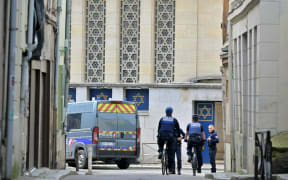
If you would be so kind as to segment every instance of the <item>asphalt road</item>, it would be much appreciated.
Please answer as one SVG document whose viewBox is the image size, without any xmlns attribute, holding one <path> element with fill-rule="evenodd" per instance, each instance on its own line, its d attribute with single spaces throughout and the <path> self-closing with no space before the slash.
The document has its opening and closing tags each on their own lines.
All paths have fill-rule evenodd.
<svg viewBox="0 0 288 180">
<path fill-rule="evenodd" d="M 194 180 L 201 179 L 205 179 L 204 177 L 205 173 L 209 173 L 209 170 L 207 169 L 202 170 L 202 173 L 194 177 L 192 175 L 192 170 L 187 167 L 183 168 L 182 171 L 182 175 L 173 175 L 163 176 L 161 173 L 161 169 L 157 167 L 149 167 L 133 166 L 126 170 L 121 170 L 116 167 L 118 166 L 110 165 L 107 166 L 103 165 L 95 165 L 97 166 L 93 166 L 93 175 L 85 175 L 87 171 L 88 170 L 81 170 L 77 173 L 80 175 L 69 176 L 63 179 L 66 180 L 98 180 L 96 179 L 103 180 L 171 180 L 187 180 L 196 179 Z M 73 170 L 76 168 L 71 168 L 69 169 Z"/>
</svg>

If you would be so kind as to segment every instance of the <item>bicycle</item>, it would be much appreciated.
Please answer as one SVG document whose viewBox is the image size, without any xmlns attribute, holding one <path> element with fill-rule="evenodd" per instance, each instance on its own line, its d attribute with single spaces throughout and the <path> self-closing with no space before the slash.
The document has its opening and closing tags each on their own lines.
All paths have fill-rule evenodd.
<svg viewBox="0 0 288 180">
<path fill-rule="evenodd" d="M 193 144 L 192 146 L 191 157 L 191 161 L 190 161 L 192 168 L 193 176 L 196 176 L 196 171 L 198 168 L 198 163 L 197 152 L 196 148 L 197 144 Z M 188 140 L 186 140 L 184 141 L 188 143 Z"/>
<path fill-rule="evenodd" d="M 167 141 L 165 141 L 164 146 L 164 148 L 161 160 L 162 170 L 162 175 L 169 175 L 168 170 L 168 150 Z"/>
<path fill-rule="evenodd" d="M 192 149 L 191 162 L 193 174 L 193 176 L 196 176 L 196 171 L 198 167 L 198 162 L 196 148 L 195 146 L 192 146 Z"/>
</svg>

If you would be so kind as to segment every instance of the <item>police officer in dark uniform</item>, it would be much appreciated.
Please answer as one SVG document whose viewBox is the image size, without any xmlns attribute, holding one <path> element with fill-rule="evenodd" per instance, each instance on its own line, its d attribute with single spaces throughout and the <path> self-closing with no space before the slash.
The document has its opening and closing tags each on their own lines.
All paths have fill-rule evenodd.
<svg viewBox="0 0 288 180">
<path fill-rule="evenodd" d="M 166 116 L 161 118 L 159 122 L 158 131 L 158 141 L 159 151 L 158 149 L 159 154 L 158 158 L 160 159 L 162 158 L 163 148 L 165 141 L 167 141 L 168 151 L 168 163 L 169 173 L 171 174 L 175 174 L 175 151 L 176 141 L 180 139 L 181 141 L 179 124 L 176 118 L 172 117 L 172 113 L 173 111 L 172 107 L 167 107 L 165 111 L 166 112 Z"/>
<path fill-rule="evenodd" d="M 188 138 L 187 152 L 188 158 L 188 162 L 191 162 L 192 148 L 193 147 L 195 147 L 197 156 L 198 163 L 198 167 L 197 172 L 200 173 L 201 173 L 201 168 L 203 164 L 202 157 L 202 147 L 203 143 L 205 140 L 205 135 L 203 127 L 198 121 L 199 119 L 199 117 L 196 113 L 192 118 L 192 123 L 188 123 L 185 136 L 185 140 L 186 142 Z"/>
<path fill-rule="evenodd" d="M 209 131 L 209 135 L 207 139 L 209 150 L 210 163 L 212 168 L 211 167 L 211 172 L 214 173 L 216 173 L 216 167 L 215 158 L 217 150 L 217 143 L 219 143 L 219 139 L 217 134 L 213 125 L 209 125 L 208 129 Z"/>
<path fill-rule="evenodd" d="M 178 175 L 181 175 L 182 162 L 181 155 L 181 149 L 182 151 L 181 145 L 182 144 L 180 139 L 180 141 L 178 140 L 176 144 L 176 149 L 177 165 Z M 186 138 L 185 137 L 185 134 L 181 128 L 180 129 L 180 134 L 182 139 Z"/>
</svg>

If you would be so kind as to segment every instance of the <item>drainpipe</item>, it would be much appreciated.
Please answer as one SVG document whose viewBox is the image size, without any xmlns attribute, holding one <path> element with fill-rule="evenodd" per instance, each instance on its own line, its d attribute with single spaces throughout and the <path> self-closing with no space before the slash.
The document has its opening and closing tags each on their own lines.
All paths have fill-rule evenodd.
<svg viewBox="0 0 288 180">
<path fill-rule="evenodd" d="M 3 12 L 3 17 L 1 17 L 3 22 L 3 33 L 5 34 L 0 34 L 3 38 L 3 62 L 0 64 L 3 68 L 3 72 L 0 72 L 1 75 L 3 75 L 3 82 L 1 82 L 0 86 L 3 86 L 3 90 L 1 95 L 0 93 L 0 96 L 2 96 L 2 102 L 0 102 L 1 103 L 3 103 L 1 107 L 2 108 L 0 111 L 1 112 L 0 117 L 0 141 L 2 142 L 4 134 L 4 125 L 3 121 L 7 118 L 6 117 L 4 112 L 6 112 L 6 106 L 4 102 L 6 102 L 6 96 L 7 92 L 6 88 L 7 80 L 7 70 L 6 72 L 7 66 L 7 59 L 8 61 L 7 54 L 7 36 L 9 36 L 9 34 L 7 31 L 7 23 L 9 19 L 9 17 L 7 13 L 8 11 L 8 2 L 6 1 L 1 1 L 1 5 L 0 3 L 2 14 Z M 2 143 L 0 143 L 0 164 L 2 167 L 3 163 L 3 157 L 4 159 L 2 152 L 3 152 Z M 4 167 L 0 170 L 0 180 L 1 178 L 2 180 Z"/>
<path fill-rule="evenodd" d="M 68 99 L 69 88 L 70 74 L 70 46 L 69 44 L 71 36 L 70 38 L 70 36 L 71 26 L 70 28 L 71 18 L 71 0 L 66 0 L 66 17 L 65 34 L 65 55 L 64 59 L 65 67 L 64 75 L 65 79 L 64 98 L 64 104 L 65 108 L 67 107 Z M 64 119 L 66 120 L 66 113 L 62 113 L 64 114 Z M 64 123 L 64 128 L 66 128 L 66 121 Z"/>
<path fill-rule="evenodd" d="M 23 58 L 22 67 L 22 71 L 21 75 L 22 79 L 21 81 L 20 100 L 20 117 L 27 125 L 25 117 L 26 119 L 25 107 L 26 109 L 28 101 L 29 93 L 29 60 L 30 62 L 32 56 L 32 52 L 37 46 L 38 42 L 37 38 L 35 38 L 35 42 L 33 45 L 33 35 L 34 15 L 34 5 L 35 0 L 30 0 L 29 2 L 29 6 L 28 25 L 28 30 L 27 36 L 28 34 L 27 41 L 27 55 Z M 28 129 L 29 128 L 26 128 L 25 133 L 27 136 Z M 25 167 L 25 161 L 23 161 L 22 167 Z M 27 150 L 27 148 L 26 147 L 25 154 Z M 24 142 L 26 141 L 21 141 Z"/>
<path fill-rule="evenodd" d="M 57 30 L 56 45 L 56 49 L 55 66 L 55 76 L 54 80 L 55 84 L 55 89 L 54 104 L 54 108 L 57 109 L 58 97 L 58 74 L 59 76 L 58 69 L 59 59 L 60 55 L 59 48 L 60 32 L 59 27 L 60 29 L 60 21 L 61 5 L 61 0 L 57 0 Z"/>
<path fill-rule="evenodd" d="M 28 91 L 29 87 L 29 62 L 32 56 L 32 51 L 37 47 L 38 41 L 36 37 L 35 39 L 35 43 L 33 44 L 33 34 L 34 14 L 34 4 L 35 0 L 30 0 L 29 3 L 29 8 L 28 27 L 28 38 L 27 46 L 28 44 L 27 52 L 27 56 L 23 57 L 22 70 L 21 78 L 22 76 L 21 87 L 21 96 L 20 109 L 20 113 L 24 119 L 25 116 L 25 104 L 27 101 L 28 95 L 29 95 Z"/>
<path fill-rule="evenodd" d="M 5 175 L 6 179 L 11 179 L 12 175 L 12 163 L 13 141 L 13 137 L 14 105 L 15 81 L 15 72 L 16 50 L 16 33 L 18 29 L 17 28 L 17 0 L 11 0 L 10 3 L 10 25 L 9 29 L 10 33 L 9 40 L 9 53 L 8 72 L 8 92 L 7 113 L 7 145 L 6 154 Z"/>
<path fill-rule="evenodd" d="M 71 21 L 71 0 L 66 0 L 66 15 L 65 34 L 65 45 L 64 64 L 65 68 L 64 75 L 65 79 L 64 96 L 64 106 L 63 117 L 64 121 L 63 126 L 63 132 L 61 132 L 65 135 L 65 139 L 66 141 L 66 136 L 67 118 L 66 113 L 68 101 L 69 88 L 70 74 L 70 44 L 69 44 L 71 37 L 70 38 L 71 25 L 70 27 Z M 66 146 L 64 146 L 65 150 L 65 153 L 66 151 Z M 65 154 L 65 160 L 66 158 L 66 153 Z"/>
<path fill-rule="evenodd" d="M 59 69 L 58 67 L 60 54 L 59 50 L 60 32 L 60 22 L 61 4 L 61 0 L 57 0 L 57 28 L 56 43 L 55 52 L 56 50 L 55 64 L 54 68 L 55 70 L 54 85 L 55 89 L 54 93 L 54 125 L 53 130 L 54 128 L 53 137 L 53 144 L 54 148 L 52 155 L 52 159 L 53 163 L 52 164 L 53 168 L 57 168 L 57 161 L 56 163 L 57 156 L 56 158 L 57 150 L 57 132 L 58 126 L 57 128 L 58 120 L 57 114 L 58 106 L 58 83 Z"/>
</svg>

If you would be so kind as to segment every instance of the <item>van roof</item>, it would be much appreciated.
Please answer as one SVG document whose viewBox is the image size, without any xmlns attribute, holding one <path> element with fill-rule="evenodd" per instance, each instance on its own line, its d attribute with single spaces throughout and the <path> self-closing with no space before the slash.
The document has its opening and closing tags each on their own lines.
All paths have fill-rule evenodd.
<svg viewBox="0 0 288 180">
<path fill-rule="evenodd" d="M 94 105 L 97 103 L 93 101 L 87 101 L 85 102 L 69 103 L 68 102 L 67 113 L 76 113 L 89 112 L 93 112 L 94 108 Z"/>
<path fill-rule="evenodd" d="M 86 101 L 82 102 L 68 103 L 67 112 L 68 113 L 78 113 L 89 112 L 93 112 L 94 108 L 96 108 L 96 104 L 99 103 L 111 103 L 115 102 L 125 104 L 134 104 L 136 103 L 132 101 L 128 101 L 112 100 L 97 100 L 95 101 Z"/>
<path fill-rule="evenodd" d="M 131 101 L 117 100 L 97 100 L 97 102 L 102 103 L 106 103 L 104 102 L 108 103 L 106 102 L 110 103 L 113 102 L 111 103 L 115 102 L 118 103 L 131 104 L 135 104 L 135 102 Z"/>
</svg>

